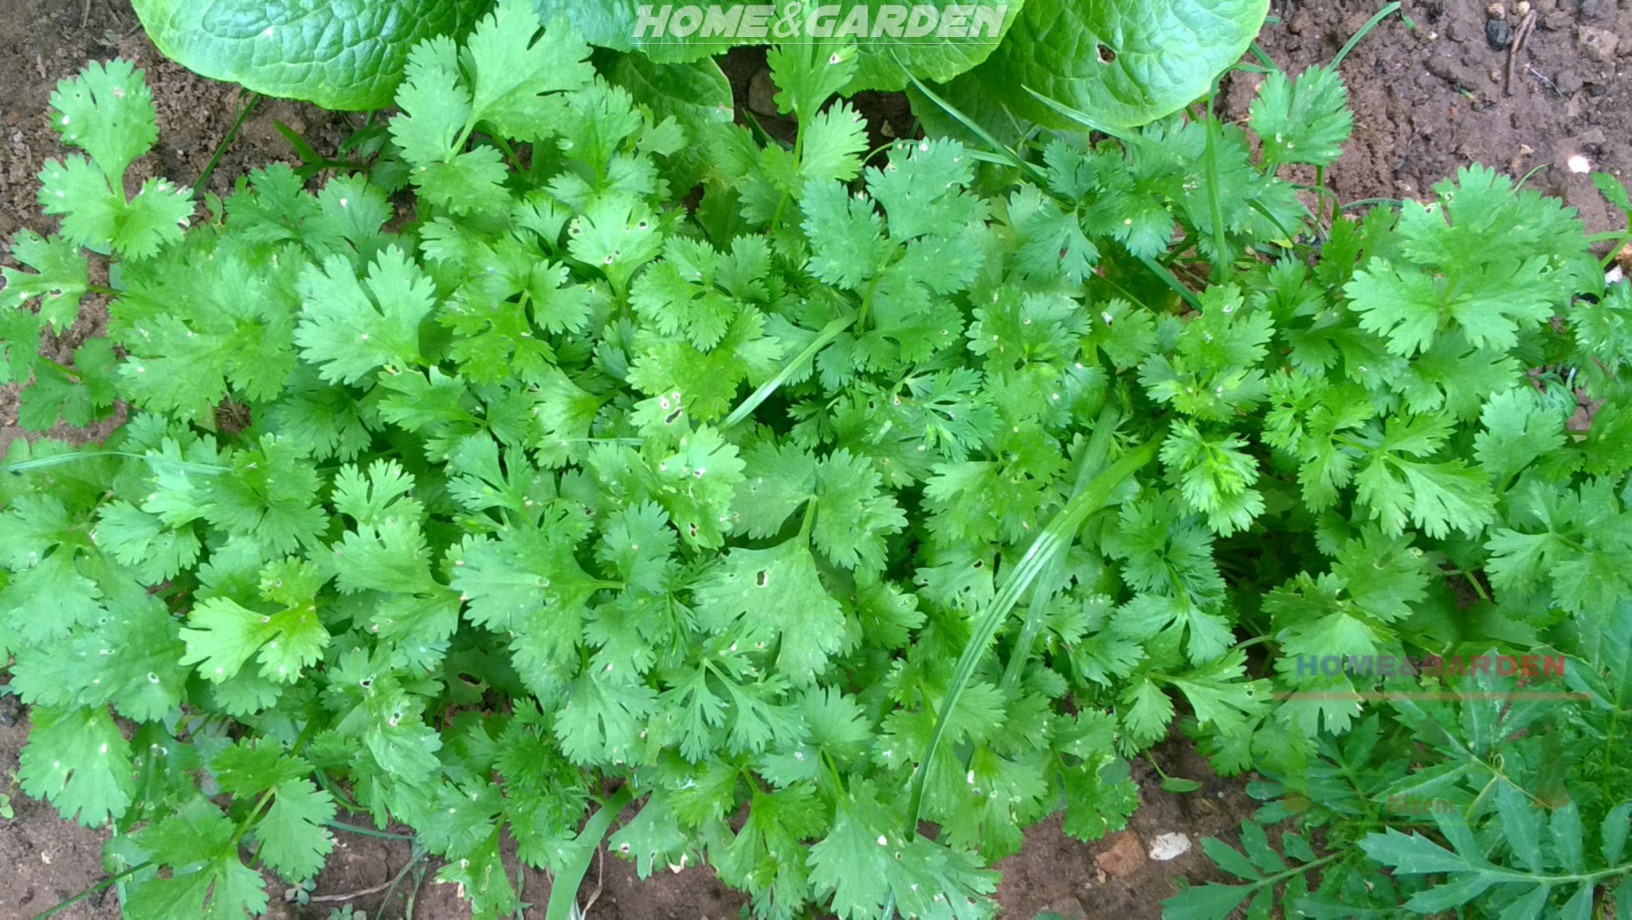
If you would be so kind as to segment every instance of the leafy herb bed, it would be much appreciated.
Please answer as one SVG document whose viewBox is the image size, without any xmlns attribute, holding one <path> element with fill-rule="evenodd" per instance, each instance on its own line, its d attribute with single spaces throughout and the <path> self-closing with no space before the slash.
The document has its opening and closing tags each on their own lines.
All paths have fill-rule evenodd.
<svg viewBox="0 0 1632 920">
<path fill-rule="evenodd" d="M 259 863 L 296 882 L 321 868 L 339 808 L 409 824 L 486 917 L 518 906 L 498 856 L 503 835 L 559 879 L 552 916 L 624 803 L 641 805 L 609 842 L 641 870 L 706 859 L 764 915 L 985 916 L 994 860 L 1017 849 L 1024 827 L 1063 807 L 1066 831 L 1088 840 L 1122 824 L 1137 803 L 1125 760 L 1163 737 L 1176 717 L 1222 772 L 1260 771 L 1265 825 L 1289 818 L 1320 829 L 1326 856 L 1297 834 L 1243 829 L 1244 855 L 1211 841 L 1208 852 L 1246 885 L 1194 888 L 1168 905 L 1176 916 L 1224 916 L 1245 898 L 1326 911 L 1456 906 L 1579 916 L 1622 877 L 1629 784 L 1617 750 L 1632 697 L 1628 420 L 1620 369 L 1632 297 L 1604 279 L 1571 212 L 1477 167 L 1436 189 L 1439 200 L 1324 222 L 1275 169 L 1331 162 L 1348 129 L 1341 84 L 1327 71 L 1266 80 L 1247 132 L 1208 117 L 1172 118 L 1094 145 L 1057 140 L 1014 161 L 943 139 L 901 145 L 864 170 L 865 126 L 835 94 L 855 60 L 808 44 L 770 53 L 781 103 L 800 123 L 794 148 L 761 147 L 707 104 L 660 92 L 664 116 L 591 70 L 587 45 L 511 1 L 458 46 L 436 38 L 412 53 L 388 152 L 369 175 L 333 179 L 314 195 L 286 168 L 257 171 L 192 227 L 188 194 L 155 179 L 127 198 L 122 174 L 155 140 L 151 99 L 128 64 L 94 65 L 53 97 L 53 117 L 78 153 L 44 169 L 41 203 L 64 220 L 58 236 L 17 238 L 0 335 L 31 426 L 90 421 L 123 399 L 137 410 L 102 450 L 20 445 L 0 486 L 0 653 L 36 724 L 18 778 L 84 824 L 112 823 L 131 917 L 230 916 L 267 905 Z M 1359 721 L 1355 702 L 1284 695 L 1378 690 L 1382 677 L 1299 673 L 1298 656 L 1426 654 L 1495 646 L 1561 653 L 1579 706 L 1513 705 L 1509 676 L 1469 680 L 1497 702 L 1396 703 Z M 65 328 L 88 293 L 110 296 L 111 332 L 59 368 L 32 351 L 42 327 Z M 1410 834 L 1375 832 L 1381 803 L 1404 790 L 1459 802 L 1458 819 Z M 697 73 L 624 59 L 607 72 L 622 85 L 674 86 Z M 1566 426 L 1581 394 L 1602 404 L 1584 433 Z M 88 283 L 89 252 L 112 262 L 111 289 Z M 412 192 L 412 218 L 392 222 L 394 193 Z M 1462 605 L 1447 580 L 1465 580 L 1482 597 Z"/>
</svg>

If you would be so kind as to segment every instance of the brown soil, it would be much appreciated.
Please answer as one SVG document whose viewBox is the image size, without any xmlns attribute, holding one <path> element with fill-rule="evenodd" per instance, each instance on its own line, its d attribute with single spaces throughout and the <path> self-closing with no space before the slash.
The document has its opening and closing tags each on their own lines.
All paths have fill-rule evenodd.
<svg viewBox="0 0 1632 920">
<path fill-rule="evenodd" d="M 1519 176 L 1538 166 L 1548 167 L 1530 181 L 1578 206 L 1593 231 L 1621 226 L 1566 161 L 1582 154 L 1597 168 L 1622 176 L 1632 164 L 1632 103 L 1618 73 L 1632 46 L 1632 0 L 1536 0 L 1536 26 L 1515 62 L 1511 96 L 1502 93 L 1507 54 L 1489 46 L 1483 0 L 1408 0 L 1404 12 L 1417 24 L 1414 32 L 1393 16 L 1364 39 L 1342 66 L 1355 111 L 1355 137 L 1327 179 L 1342 199 L 1424 197 L 1431 185 L 1469 162 L 1483 162 Z M 192 185 L 245 104 L 237 89 L 201 80 L 161 59 L 141 35 L 127 0 L 5 0 L 0 5 L 0 263 L 9 264 L 4 241 L 17 229 L 51 230 L 35 204 L 35 177 L 44 162 L 62 152 L 44 114 L 51 89 L 89 60 L 124 56 L 145 69 L 160 112 L 161 147 L 134 169 L 134 180 L 156 173 Z M 1196 882 L 1219 879 L 1197 846 L 1169 863 L 1150 862 L 1144 855 L 1154 836 L 1174 832 L 1235 840 L 1235 827 L 1253 809 L 1239 782 L 1219 781 L 1185 743 L 1174 741 L 1152 753 L 1167 773 L 1203 781 L 1199 792 L 1176 796 L 1159 790 L 1160 775 L 1144 760 L 1134 764 L 1143 802 L 1127 832 L 1089 846 L 1069 839 L 1054 818 L 1031 830 L 1021 853 L 1003 862 L 999 900 L 1007 917 L 1030 918 L 1045 910 L 1066 917 L 1153 919 L 1181 873 Z M 100 850 L 106 834 L 61 821 L 50 807 L 22 796 L 12 779 L 27 727 L 26 712 L 0 691 L 0 797 L 8 796 L 14 818 L 0 817 L 0 920 L 29 917 L 103 880 Z M 412 858 L 408 842 L 344 834 L 305 907 L 281 902 L 282 884 L 270 879 L 273 917 L 328 918 L 331 907 L 350 906 L 389 917 L 466 917 L 451 886 L 434 884 L 436 865 L 417 864 L 389 894 L 382 889 Z M 661 874 L 642 883 L 629 863 L 609 857 L 587 882 L 601 887 L 590 916 L 623 920 L 739 916 L 743 901 L 704 869 Z M 218 195 L 251 166 L 296 159 L 274 123 L 289 125 L 317 149 L 331 152 L 350 129 L 349 118 L 284 101 L 261 100 L 208 183 Z M 1259 44 L 1291 72 L 1329 60 L 1377 7 L 1375 0 L 1311 0 L 1286 9 L 1283 21 L 1266 29 Z M 773 135 L 782 130 L 760 85 L 763 57 L 739 52 L 727 66 L 739 99 Z M 875 95 L 857 102 L 872 123 L 876 145 L 915 126 L 897 97 Z M 76 327 L 46 353 L 61 358 L 105 321 L 96 304 L 89 304 Z M 107 892 L 56 915 L 69 919 L 118 917 L 117 897 Z M 1240 74 L 1225 81 L 1224 110 L 1242 118 L 1256 78 Z M 524 876 L 528 916 L 541 916 L 549 880 L 531 869 Z M 14 436 L 15 390 L 0 388 L 0 456 Z M 53 434 L 92 441 L 106 430 Z M 1517 25 L 1516 0 L 1510 0 L 1503 22 Z"/>
<path fill-rule="evenodd" d="M 1483 0 L 1405 0 L 1402 12 L 1415 26 L 1414 30 L 1397 14 L 1366 35 L 1340 66 L 1354 114 L 1354 131 L 1342 157 L 1328 172 L 1328 182 L 1341 200 L 1429 198 L 1432 186 L 1470 163 L 1481 163 L 1518 178 L 1539 167 L 1530 185 L 1577 208 L 1592 233 L 1623 228 L 1624 217 L 1607 209 L 1585 174 L 1570 172 L 1569 159 L 1583 156 L 1592 169 L 1625 178 L 1632 170 L 1632 92 L 1623 77 L 1632 48 L 1632 0 L 1527 0 L 1535 21 L 1513 59 L 1511 83 L 1506 82 L 1511 35 L 1525 20 L 1520 0 L 1488 4 Z M 1371 0 L 1290 0 L 1279 23 L 1265 27 L 1258 43 L 1288 74 L 1328 62 L 1382 4 Z M 1239 73 L 1226 81 L 1223 110 L 1243 119 L 1259 78 Z"/>
</svg>

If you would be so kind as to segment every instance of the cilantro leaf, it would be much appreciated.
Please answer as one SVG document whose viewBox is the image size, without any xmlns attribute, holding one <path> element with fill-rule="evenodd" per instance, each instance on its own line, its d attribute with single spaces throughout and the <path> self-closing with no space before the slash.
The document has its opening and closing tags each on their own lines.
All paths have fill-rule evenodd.
<svg viewBox="0 0 1632 920">
<path fill-rule="evenodd" d="M 776 667 L 796 685 L 809 685 L 843 644 L 844 613 L 819 579 L 814 557 L 797 538 L 768 549 L 756 550 L 739 548 L 728 551 L 722 563 L 696 589 L 699 620 L 711 631 L 728 634 L 743 645 L 778 642 Z"/>
<path fill-rule="evenodd" d="M 1249 109 L 1249 124 L 1262 140 L 1263 159 L 1267 166 L 1294 163 L 1328 166 L 1337 159 L 1352 127 L 1352 117 L 1348 109 L 1346 88 L 1334 68 L 1312 67 L 1293 79 L 1278 70 L 1267 75 Z"/>
<path fill-rule="evenodd" d="M 115 253 L 135 259 L 150 257 L 163 246 L 180 240 L 193 210 L 190 192 L 160 177 L 144 181 L 135 195 L 128 199 L 103 171 L 84 157 L 70 156 L 64 160 L 50 160 L 41 171 L 39 199 L 43 212 L 62 217 L 62 237 L 99 253 Z"/>
<path fill-rule="evenodd" d="M 60 82 L 51 97 L 52 123 L 65 142 L 85 150 L 96 165 L 116 188 L 121 182 L 126 168 L 150 149 L 157 140 L 156 109 L 142 74 L 128 61 L 116 59 L 105 64 L 92 61 L 74 78 Z"/>
<path fill-rule="evenodd" d="M 366 280 L 360 284 L 348 259 L 332 255 L 321 267 L 311 266 L 300 277 L 298 288 L 303 301 L 302 315 L 293 336 L 305 359 L 319 366 L 323 380 L 356 384 L 381 367 L 398 371 L 421 363 L 419 325 L 433 310 L 433 285 L 398 247 L 387 247 L 370 266 Z"/>
<path fill-rule="evenodd" d="M 133 913 L 164 919 L 185 917 L 227 920 L 264 911 L 269 899 L 261 875 L 243 864 L 238 856 L 234 823 L 205 799 L 195 798 L 179 810 L 144 829 L 137 839 L 144 852 L 158 862 L 175 868 L 166 876 L 155 873 L 142 875 L 131 886 L 129 908 Z"/>
<path fill-rule="evenodd" d="M 31 713 L 33 729 L 19 757 L 18 782 L 27 794 L 53 802 L 65 819 L 71 819 L 92 827 L 123 815 L 132 802 L 136 791 L 132 776 L 129 746 L 104 708 L 72 709 L 37 707 Z"/>
<path fill-rule="evenodd" d="M 39 318 L 57 332 L 67 329 L 77 318 L 79 306 L 88 286 L 88 261 L 76 245 L 59 236 L 44 238 L 25 230 L 13 238 L 11 255 L 21 264 L 36 270 L 32 274 L 9 268 L 0 269 L 0 278 L 4 278 L 7 303 L 20 307 L 30 300 L 39 299 Z"/>
</svg>

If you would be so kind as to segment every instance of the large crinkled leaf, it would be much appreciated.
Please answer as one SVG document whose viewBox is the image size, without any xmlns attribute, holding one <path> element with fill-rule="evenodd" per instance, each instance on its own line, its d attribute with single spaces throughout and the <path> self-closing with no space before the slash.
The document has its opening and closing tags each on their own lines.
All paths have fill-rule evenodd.
<svg viewBox="0 0 1632 920">
<path fill-rule="evenodd" d="M 265 95 L 308 100 L 329 109 L 355 110 L 380 108 L 390 104 L 411 48 L 422 39 L 443 34 L 462 36 L 491 5 L 491 0 L 134 0 L 135 10 L 158 50 L 195 72 L 211 78 L 236 82 Z"/>
<path fill-rule="evenodd" d="M 1026 4 L 999 48 L 982 64 L 953 82 L 945 95 L 956 105 L 975 96 L 1004 101 L 1013 115 L 1049 126 L 1067 127 L 1061 115 L 1032 96 L 1028 89 L 1089 116 L 1109 130 L 1139 126 L 1169 114 L 1207 93 L 1217 75 L 1238 60 L 1262 26 L 1269 0 L 1141 0 L 1134 2 L 1095 0 Z"/>
<path fill-rule="evenodd" d="M 533 0 L 544 21 L 563 15 L 594 45 L 623 51 L 640 50 L 655 62 L 693 62 L 736 46 L 810 43 L 857 44 L 858 70 L 847 90 L 902 90 L 909 82 L 908 74 L 943 83 L 986 60 L 998 45 L 1005 31 L 1019 18 L 1023 0 L 917 0 L 905 4 L 880 0 L 842 0 L 836 3 L 807 3 L 785 0 L 768 5 L 719 0 L 667 3 L 644 0 Z"/>
</svg>

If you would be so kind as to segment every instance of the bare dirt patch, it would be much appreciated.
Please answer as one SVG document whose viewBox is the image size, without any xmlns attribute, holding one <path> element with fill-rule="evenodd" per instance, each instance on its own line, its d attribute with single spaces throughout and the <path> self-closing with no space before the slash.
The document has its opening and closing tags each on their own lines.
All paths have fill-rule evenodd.
<svg viewBox="0 0 1632 920">
<path fill-rule="evenodd" d="M 1632 0 L 1408 0 L 1400 11 L 1416 26 L 1412 30 L 1399 15 L 1389 17 L 1361 41 L 1340 67 L 1354 114 L 1354 132 L 1340 160 L 1328 170 L 1328 182 L 1341 200 L 1430 198 L 1432 186 L 1470 163 L 1481 163 L 1519 179 L 1539 167 L 1530 185 L 1577 208 L 1591 233 L 1621 229 L 1625 220 L 1607 209 L 1585 174 L 1572 171 L 1570 162 L 1625 178 L 1632 169 L 1632 94 L 1624 76 L 1632 51 Z M 1258 38 L 1260 46 L 1289 74 L 1328 62 L 1382 4 L 1368 0 L 1292 0 Z M 1226 80 L 1222 106 L 1227 113 L 1244 118 L 1259 77 L 1237 73 Z M 1516 47 L 1513 39 L 1527 18 L 1531 20 L 1526 40 Z"/>
</svg>

